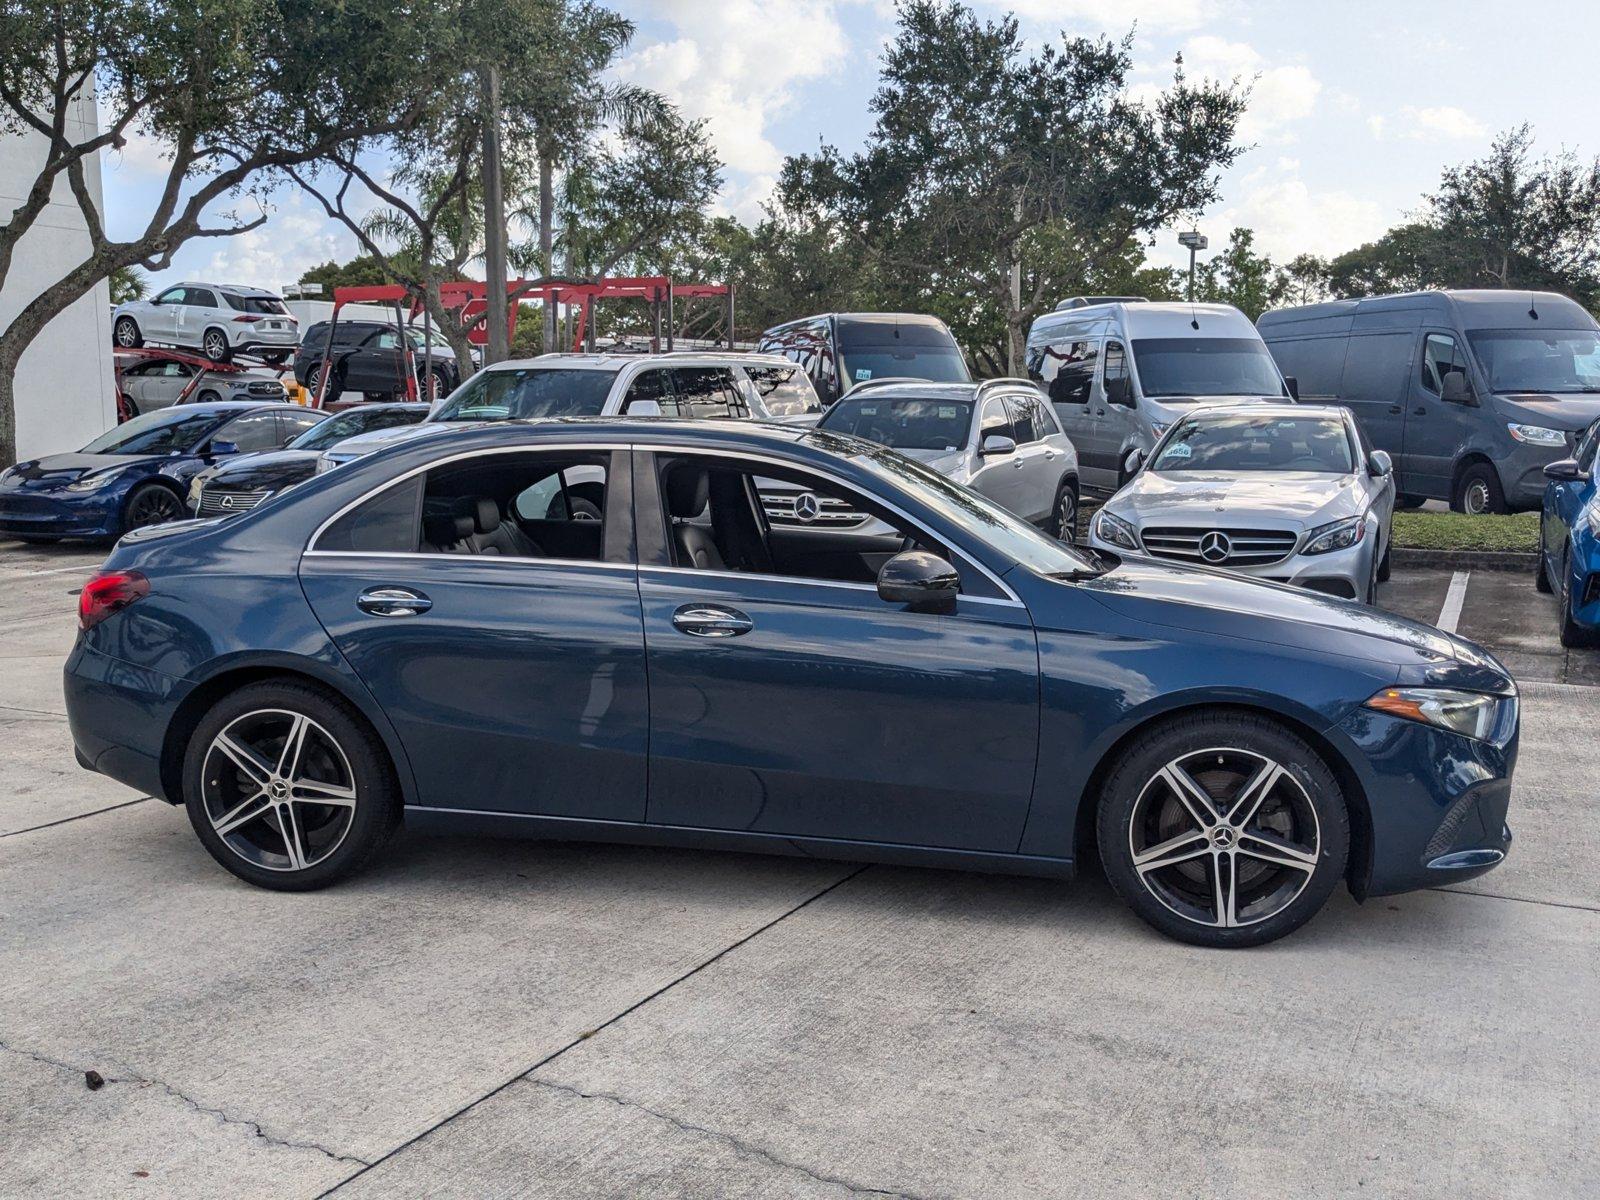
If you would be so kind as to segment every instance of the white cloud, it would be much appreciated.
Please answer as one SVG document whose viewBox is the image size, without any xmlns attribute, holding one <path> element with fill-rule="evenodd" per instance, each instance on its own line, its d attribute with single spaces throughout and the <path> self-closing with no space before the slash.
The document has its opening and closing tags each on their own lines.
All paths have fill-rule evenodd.
<svg viewBox="0 0 1600 1200">
<path fill-rule="evenodd" d="M 1306 66 L 1296 64 L 1268 66 L 1260 53 L 1247 43 L 1231 42 L 1213 35 L 1198 35 L 1187 40 L 1182 48 L 1185 71 L 1193 77 L 1224 82 L 1237 79 L 1251 88 L 1248 106 L 1239 126 L 1240 138 L 1249 142 L 1293 140 L 1288 126 L 1311 115 L 1323 86 Z"/>
<path fill-rule="evenodd" d="M 217 281 L 275 289 L 298 280 L 306 270 L 328 260 L 345 261 L 358 251 L 353 237 L 341 227 L 328 221 L 318 208 L 313 211 L 314 202 L 303 203 L 301 193 L 294 192 L 286 203 L 270 211 L 269 223 L 247 233 L 220 240 L 201 272 L 201 277 Z M 249 220 L 248 199 L 242 202 L 240 218 Z"/>
<path fill-rule="evenodd" d="M 1489 127 L 1458 107 L 1452 106 L 1417 107 L 1405 106 L 1393 121 L 1396 136 L 1410 140 L 1431 141 L 1467 141 L 1487 138 L 1491 132 Z M 1383 129 L 1390 126 L 1380 119 L 1373 132 L 1380 136 Z"/>
<path fill-rule="evenodd" d="M 1339 189 L 1313 190 L 1300 176 L 1300 163 L 1295 159 L 1282 158 L 1247 173 L 1234 188 L 1237 199 L 1219 212 L 1207 216 L 1201 224 L 1210 235 L 1213 250 L 1221 247 L 1229 231 L 1239 225 L 1255 231 L 1257 249 L 1282 262 L 1306 252 L 1327 256 L 1337 254 L 1380 236 L 1391 225 L 1393 214 L 1376 201 Z M 1175 240 L 1175 235 L 1161 234 L 1157 247 Z"/>
<path fill-rule="evenodd" d="M 617 67 L 619 77 L 656 89 L 677 103 L 687 117 L 705 120 L 715 148 L 732 176 L 722 204 L 742 217 L 753 217 L 768 194 L 784 155 L 768 137 L 768 124 L 793 101 L 798 86 L 845 69 L 849 47 L 831 0 L 727 0 L 715 5 L 695 0 L 658 0 L 653 15 L 673 24 L 677 37 L 640 46 Z"/>
</svg>

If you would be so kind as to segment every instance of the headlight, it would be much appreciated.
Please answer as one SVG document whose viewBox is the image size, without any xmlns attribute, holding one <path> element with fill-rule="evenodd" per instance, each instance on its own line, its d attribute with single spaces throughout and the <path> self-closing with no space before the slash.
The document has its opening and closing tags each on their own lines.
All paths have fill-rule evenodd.
<svg viewBox="0 0 1600 1200">
<path fill-rule="evenodd" d="M 1501 728 L 1501 722 L 1515 720 L 1516 698 L 1450 689 L 1420 687 L 1386 688 L 1366 701 L 1365 707 L 1391 715 L 1445 729 L 1480 740 L 1490 740 Z"/>
<path fill-rule="evenodd" d="M 1515 440 L 1526 443 L 1543 446 L 1565 446 L 1567 437 L 1563 431 L 1535 425 L 1512 423 L 1508 423 L 1508 431 Z"/>
<path fill-rule="evenodd" d="M 1301 553 L 1311 555 L 1326 553 L 1347 548 L 1360 542 L 1364 536 L 1366 516 L 1362 515 L 1334 522 L 1317 527 L 1311 531 Z"/>
<path fill-rule="evenodd" d="M 1102 508 L 1095 516 L 1095 533 L 1102 540 L 1116 546 L 1137 551 L 1139 546 L 1135 529 L 1130 523 L 1114 515 Z"/>
<path fill-rule="evenodd" d="M 106 485 L 120 475 L 127 468 L 121 467 L 112 467 L 89 473 L 66 485 L 67 491 L 84 492 L 95 490 Z"/>
</svg>

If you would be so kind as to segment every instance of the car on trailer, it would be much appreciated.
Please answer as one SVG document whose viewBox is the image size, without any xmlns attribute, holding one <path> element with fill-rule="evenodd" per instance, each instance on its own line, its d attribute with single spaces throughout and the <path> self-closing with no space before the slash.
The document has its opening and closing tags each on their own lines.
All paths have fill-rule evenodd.
<svg viewBox="0 0 1600 1200">
<path fill-rule="evenodd" d="M 220 363 L 182 350 L 146 347 L 114 350 L 113 360 L 122 419 L 127 419 L 181 402 L 209 403 L 226 400 L 263 402 L 289 399 L 281 377 L 273 370 L 249 368 L 237 362 Z"/>
<path fill-rule="evenodd" d="M 195 349 L 214 362 L 227 362 L 240 353 L 255 353 L 272 362 L 288 361 L 299 341 L 298 322 L 279 295 L 256 287 L 187 281 L 164 289 L 152 298 L 123 302 L 113 310 L 112 337 L 115 346 L 127 349 L 154 343 Z"/>
</svg>

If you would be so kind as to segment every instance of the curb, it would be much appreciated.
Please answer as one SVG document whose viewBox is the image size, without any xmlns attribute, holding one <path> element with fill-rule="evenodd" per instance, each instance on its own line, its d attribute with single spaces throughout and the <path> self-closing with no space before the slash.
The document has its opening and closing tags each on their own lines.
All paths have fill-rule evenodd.
<svg viewBox="0 0 1600 1200">
<path fill-rule="evenodd" d="M 1427 567 L 1450 569 L 1468 569 L 1534 573 L 1538 556 L 1535 552 L 1425 549 L 1395 545 L 1391 552 L 1391 559 L 1394 566 Z"/>
</svg>

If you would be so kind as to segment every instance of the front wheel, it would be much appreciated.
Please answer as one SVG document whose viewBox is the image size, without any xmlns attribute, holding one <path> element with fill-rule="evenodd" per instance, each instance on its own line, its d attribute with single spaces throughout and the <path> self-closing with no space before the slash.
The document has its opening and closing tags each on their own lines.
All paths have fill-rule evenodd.
<svg viewBox="0 0 1600 1200">
<path fill-rule="evenodd" d="M 1097 816 L 1098 845 L 1108 878 L 1121 898 L 1149 925 L 1178 940 L 1209 947 L 1245 947 L 1267 943 L 1296 930 L 1320 910 L 1344 873 L 1349 850 L 1349 818 L 1341 789 L 1329 768 L 1304 740 L 1269 718 L 1248 713 L 1210 712 L 1177 718 L 1140 737 L 1114 768 L 1105 786 Z"/>
<path fill-rule="evenodd" d="M 1451 506 L 1454 511 L 1471 515 L 1502 514 L 1507 511 L 1504 495 L 1496 469 L 1491 464 L 1479 462 L 1471 465 L 1462 472 L 1453 492 Z"/>
<path fill-rule="evenodd" d="M 1600 644 L 1600 631 L 1577 623 L 1573 616 L 1575 600 L 1572 588 L 1570 554 L 1564 551 L 1559 583 L 1560 618 L 1559 631 L 1559 641 L 1562 646 L 1568 648 L 1589 648 Z"/>
<path fill-rule="evenodd" d="M 1535 577 L 1534 582 L 1536 591 L 1542 594 L 1550 594 L 1554 591 L 1547 568 L 1542 546 L 1536 553 Z"/>
<path fill-rule="evenodd" d="M 142 485 L 134 490 L 128 498 L 123 523 L 124 531 L 165 523 L 182 518 L 185 514 L 182 501 L 172 490 L 159 484 L 151 483 Z"/>
<path fill-rule="evenodd" d="M 289 681 L 268 681 L 247 686 L 221 700 L 203 717 L 186 748 L 183 796 L 190 820 L 203 845 L 224 868 L 250 883 L 273 890 L 302 891 L 326 886 L 362 868 L 384 844 L 400 822 L 400 800 L 382 744 L 346 705 L 315 688 Z"/>
<path fill-rule="evenodd" d="M 1059 540 L 1068 543 L 1076 543 L 1079 504 L 1076 483 L 1069 479 L 1062 482 L 1059 488 L 1051 520 L 1050 533 Z"/>
</svg>

